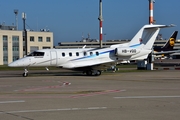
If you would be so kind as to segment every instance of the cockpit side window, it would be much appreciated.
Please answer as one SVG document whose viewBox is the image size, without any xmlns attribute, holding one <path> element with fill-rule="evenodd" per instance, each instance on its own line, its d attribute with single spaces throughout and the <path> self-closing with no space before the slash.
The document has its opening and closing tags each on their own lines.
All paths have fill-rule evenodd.
<svg viewBox="0 0 180 120">
<path fill-rule="evenodd" d="M 44 52 L 36 52 L 36 51 L 32 53 L 26 56 L 44 56 Z"/>
</svg>

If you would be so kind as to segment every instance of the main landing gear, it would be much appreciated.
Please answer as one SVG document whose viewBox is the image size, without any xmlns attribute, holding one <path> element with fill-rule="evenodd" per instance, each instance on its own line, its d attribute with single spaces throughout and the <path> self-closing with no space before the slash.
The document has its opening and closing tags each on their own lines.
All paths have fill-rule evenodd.
<svg viewBox="0 0 180 120">
<path fill-rule="evenodd" d="M 25 68 L 24 70 L 23 77 L 27 77 L 28 75 L 28 70 Z"/>
<path fill-rule="evenodd" d="M 101 71 L 99 70 L 88 70 L 85 72 L 87 76 L 100 76 L 101 75 Z"/>
</svg>

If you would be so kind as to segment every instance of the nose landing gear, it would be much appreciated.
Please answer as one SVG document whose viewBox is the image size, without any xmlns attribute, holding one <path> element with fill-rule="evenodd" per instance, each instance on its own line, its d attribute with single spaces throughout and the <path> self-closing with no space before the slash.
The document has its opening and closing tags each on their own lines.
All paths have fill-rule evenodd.
<svg viewBox="0 0 180 120">
<path fill-rule="evenodd" d="M 28 75 L 28 70 L 25 68 L 24 70 L 23 77 L 27 77 Z"/>
</svg>

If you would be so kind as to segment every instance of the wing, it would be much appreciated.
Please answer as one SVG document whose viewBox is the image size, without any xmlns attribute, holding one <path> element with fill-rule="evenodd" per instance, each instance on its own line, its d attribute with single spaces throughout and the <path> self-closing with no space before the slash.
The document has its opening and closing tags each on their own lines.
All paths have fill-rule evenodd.
<svg viewBox="0 0 180 120">
<path fill-rule="evenodd" d="M 107 69 L 112 67 L 110 66 L 114 66 L 118 63 L 113 61 L 113 62 L 100 63 L 96 63 L 96 64 L 92 62 L 91 63 L 87 61 L 85 64 L 85 62 L 81 63 L 80 62 L 78 63 L 79 62 L 74 63 L 70 62 L 66 63 L 66 66 L 64 63 L 63 68 L 66 68 L 74 70 L 82 71 L 95 70 L 102 70 L 100 71 L 105 70 Z"/>
</svg>

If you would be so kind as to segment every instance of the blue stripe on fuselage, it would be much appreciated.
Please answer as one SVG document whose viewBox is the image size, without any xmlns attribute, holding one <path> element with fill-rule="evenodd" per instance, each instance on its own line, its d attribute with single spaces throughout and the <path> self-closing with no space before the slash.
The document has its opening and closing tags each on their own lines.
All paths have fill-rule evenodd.
<svg viewBox="0 0 180 120">
<path fill-rule="evenodd" d="M 139 47 L 142 43 L 138 44 L 136 44 L 128 47 Z"/>
<path fill-rule="evenodd" d="M 106 54 L 107 53 L 111 53 L 109 54 L 114 53 L 114 50 L 110 50 L 108 51 L 100 52 L 99 55 L 94 54 L 92 55 L 85 56 L 83 57 L 70 60 L 71 61 L 82 60 L 83 59 L 96 57 L 100 55 Z M 128 47 L 137 47 L 141 45 L 142 43 L 138 44 L 136 44 Z"/>
<path fill-rule="evenodd" d="M 110 51 L 100 52 L 99 55 L 93 54 L 95 55 L 90 55 L 79 58 L 71 60 L 70 61 L 82 60 L 83 59 L 96 57 L 100 55 L 102 55 L 108 53 L 113 53 L 115 51 L 113 50 L 108 50 Z"/>
</svg>

